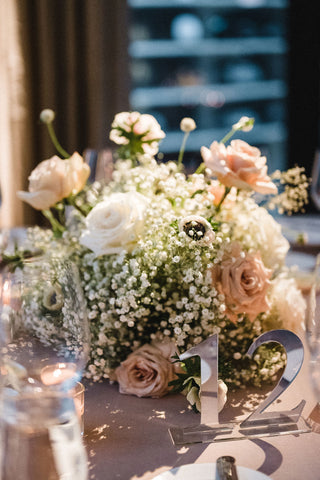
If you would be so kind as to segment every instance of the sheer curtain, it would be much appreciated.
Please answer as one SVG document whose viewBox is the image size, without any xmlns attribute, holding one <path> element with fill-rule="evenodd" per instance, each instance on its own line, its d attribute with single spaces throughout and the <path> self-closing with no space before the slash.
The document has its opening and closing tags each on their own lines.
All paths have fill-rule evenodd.
<svg viewBox="0 0 320 480">
<path fill-rule="evenodd" d="M 27 177 L 36 164 L 56 153 L 48 137 L 45 127 L 38 122 L 39 113 L 44 108 L 51 108 L 56 111 L 55 129 L 60 142 L 66 150 L 71 153 L 76 150 L 81 153 L 86 148 L 101 149 L 108 146 L 108 133 L 113 116 L 117 112 L 128 108 L 127 36 L 127 13 L 126 0 L 35 0 L 31 2 L 24 0 L 0 0 L 0 52 L 1 56 L 0 77 L 0 143 L 2 150 L 0 157 L 0 180 L 2 195 L 2 203 L 0 209 L 0 226 L 11 226 L 31 224 L 40 221 L 40 216 L 16 198 L 16 189 L 27 189 L 28 182 Z"/>
</svg>

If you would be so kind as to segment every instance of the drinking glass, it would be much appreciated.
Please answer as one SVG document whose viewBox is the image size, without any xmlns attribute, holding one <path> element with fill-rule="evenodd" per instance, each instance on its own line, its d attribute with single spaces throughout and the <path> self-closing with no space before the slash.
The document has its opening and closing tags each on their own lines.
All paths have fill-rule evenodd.
<svg viewBox="0 0 320 480">
<path fill-rule="evenodd" d="M 0 278 L 0 350 L 1 388 L 1 438 L 0 479 L 5 480 L 45 480 L 74 479 L 85 480 L 87 476 L 86 456 L 81 437 L 80 426 L 73 398 L 73 389 L 81 378 L 87 362 L 90 342 L 88 321 L 86 314 L 86 305 L 76 266 L 68 260 L 47 255 L 23 261 L 14 270 L 3 272 Z"/>
</svg>

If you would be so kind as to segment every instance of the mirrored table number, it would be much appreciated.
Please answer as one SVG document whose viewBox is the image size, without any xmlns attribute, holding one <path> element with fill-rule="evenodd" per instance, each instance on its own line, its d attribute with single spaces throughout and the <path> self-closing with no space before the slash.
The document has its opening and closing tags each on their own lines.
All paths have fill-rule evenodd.
<svg viewBox="0 0 320 480">
<path fill-rule="evenodd" d="M 312 431 L 310 427 L 301 415 L 306 401 L 302 399 L 299 404 L 291 410 L 266 412 L 266 409 L 280 397 L 295 379 L 299 372 L 303 363 L 304 355 L 304 350 L 302 342 L 298 336 L 289 330 L 280 329 L 266 332 L 256 339 L 250 347 L 247 353 L 250 357 L 260 345 L 271 342 L 276 342 L 283 346 L 286 352 L 287 359 L 286 366 L 280 379 L 275 387 L 258 407 L 246 418 L 239 421 L 233 421 L 229 423 L 219 423 L 218 406 L 218 335 L 214 334 L 204 341 L 180 355 L 181 361 L 196 355 L 200 356 L 201 380 L 200 398 L 201 402 L 201 413 L 200 424 L 183 427 L 171 427 L 169 431 L 174 444 L 179 445 L 197 443 L 204 443 L 279 435 L 305 433 Z"/>
</svg>

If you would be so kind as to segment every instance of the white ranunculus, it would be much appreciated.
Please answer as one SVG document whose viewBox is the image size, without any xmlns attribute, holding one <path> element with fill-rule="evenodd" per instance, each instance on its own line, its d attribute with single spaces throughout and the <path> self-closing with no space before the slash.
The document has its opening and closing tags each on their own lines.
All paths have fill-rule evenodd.
<svg viewBox="0 0 320 480">
<path fill-rule="evenodd" d="M 93 208 L 86 218 L 86 228 L 80 238 L 80 243 L 94 252 L 96 256 L 112 254 L 117 254 L 124 250 L 131 251 L 135 246 L 144 226 L 144 214 L 148 201 L 146 197 L 136 192 L 129 192 L 127 193 L 114 193 Z"/>
</svg>

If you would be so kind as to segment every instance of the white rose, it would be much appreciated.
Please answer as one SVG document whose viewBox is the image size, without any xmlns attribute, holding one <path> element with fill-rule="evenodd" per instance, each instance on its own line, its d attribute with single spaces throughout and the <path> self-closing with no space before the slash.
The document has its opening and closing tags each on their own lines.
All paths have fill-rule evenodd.
<svg viewBox="0 0 320 480">
<path fill-rule="evenodd" d="M 80 238 L 80 243 L 94 252 L 96 256 L 119 253 L 123 250 L 132 251 L 142 231 L 144 224 L 144 215 L 148 200 L 142 195 L 136 192 L 130 192 L 126 193 L 114 193 L 93 208 L 86 218 L 86 228 Z"/>
</svg>

